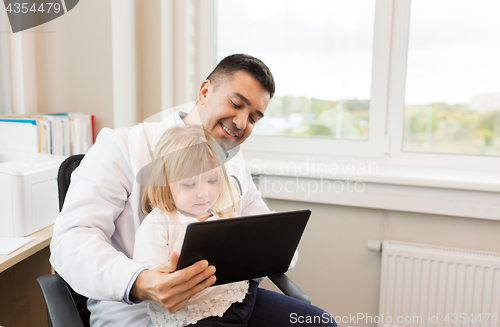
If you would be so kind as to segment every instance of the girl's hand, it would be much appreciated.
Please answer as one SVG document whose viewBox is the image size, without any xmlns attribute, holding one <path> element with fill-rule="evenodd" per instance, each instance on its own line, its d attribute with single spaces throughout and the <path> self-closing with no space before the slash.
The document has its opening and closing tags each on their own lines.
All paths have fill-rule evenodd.
<svg viewBox="0 0 500 327">
<path fill-rule="evenodd" d="M 188 267 L 175 272 L 180 254 L 176 252 L 172 252 L 170 256 L 170 261 L 163 264 L 153 269 L 142 271 L 137 278 L 131 289 L 130 295 L 141 300 L 153 300 L 160 306 L 172 313 L 176 312 L 185 306 L 185 305 L 191 297 L 215 283 L 216 277 L 214 276 L 215 270 L 215 266 L 208 266 L 208 261 L 202 260 Z"/>
</svg>

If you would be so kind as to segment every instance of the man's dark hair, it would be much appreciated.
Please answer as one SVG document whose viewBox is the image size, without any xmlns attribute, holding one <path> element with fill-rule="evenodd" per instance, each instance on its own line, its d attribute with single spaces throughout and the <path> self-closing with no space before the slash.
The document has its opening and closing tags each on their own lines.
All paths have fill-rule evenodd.
<svg viewBox="0 0 500 327">
<path fill-rule="evenodd" d="M 224 82 L 234 74 L 239 71 L 244 71 L 248 73 L 258 81 L 264 89 L 268 91 L 271 99 L 275 92 L 275 84 L 273 76 L 268 67 L 259 59 L 249 55 L 243 54 L 233 54 L 223 59 L 219 63 L 206 79 L 210 80 L 214 85 L 214 91 L 220 83 Z"/>
</svg>

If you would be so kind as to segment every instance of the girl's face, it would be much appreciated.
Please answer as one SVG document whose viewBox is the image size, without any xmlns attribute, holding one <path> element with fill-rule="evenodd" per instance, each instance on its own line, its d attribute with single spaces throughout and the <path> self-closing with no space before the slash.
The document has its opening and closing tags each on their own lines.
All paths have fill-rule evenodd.
<svg viewBox="0 0 500 327">
<path fill-rule="evenodd" d="M 185 215 L 198 219 L 204 218 L 209 215 L 207 212 L 212 205 L 216 202 L 220 194 L 220 183 L 221 183 L 217 169 L 214 169 L 195 176 L 178 182 L 172 183 L 171 188 L 175 204 L 178 210 Z"/>
</svg>

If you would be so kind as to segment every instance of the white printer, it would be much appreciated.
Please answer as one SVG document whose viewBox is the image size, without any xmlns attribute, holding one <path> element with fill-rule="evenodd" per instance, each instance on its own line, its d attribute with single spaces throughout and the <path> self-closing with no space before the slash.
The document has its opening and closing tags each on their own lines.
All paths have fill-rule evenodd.
<svg viewBox="0 0 500 327">
<path fill-rule="evenodd" d="M 57 175 L 59 166 L 66 157 L 53 155 L 0 150 L 0 237 L 14 237 L 25 236 L 44 228 L 54 223 L 59 211 L 58 202 Z"/>
</svg>

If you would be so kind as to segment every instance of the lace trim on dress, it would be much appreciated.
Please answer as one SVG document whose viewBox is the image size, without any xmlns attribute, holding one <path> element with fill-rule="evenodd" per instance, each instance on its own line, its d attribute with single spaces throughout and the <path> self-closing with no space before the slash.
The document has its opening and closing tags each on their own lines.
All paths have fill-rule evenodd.
<svg viewBox="0 0 500 327">
<path fill-rule="evenodd" d="M 186 306 L 175 313 L 171 313 L 165 310 L 153 302 L 148 304 L 148 313 L 154 325 L 158 327 L 181 327 L 196 323 L 198 321 L 211 316 L 217 316 L 221 317 L 234 302 L 243 302 L 243 301 L 248 291 L 249 285 L 248 281 L 235 283 L 235 287 L 210 299 L 191 305 Z"/>
</svg>

